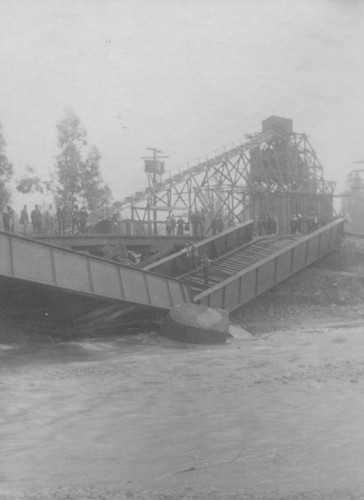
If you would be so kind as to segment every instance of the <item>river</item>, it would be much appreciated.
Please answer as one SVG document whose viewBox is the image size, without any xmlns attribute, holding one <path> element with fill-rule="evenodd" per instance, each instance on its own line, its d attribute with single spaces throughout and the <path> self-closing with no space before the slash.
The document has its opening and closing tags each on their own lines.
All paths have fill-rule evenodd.
<svg viewBox="0 0 364 500">
<path fill-rule="evenodd" d="M 39 341 L 0 345 L 0 434 L 0 499 L 121 499 L 125 498 L 162 499 L 339 499 L 364 497 L 364 354 L 363 327 L 355 327 L 276 332 L 253 337 L 237 330 L 226 345 L 209 347 L 178 344 L 151 333 L 131 336 L 85 339 L 63 342 Z"/>
</svg>

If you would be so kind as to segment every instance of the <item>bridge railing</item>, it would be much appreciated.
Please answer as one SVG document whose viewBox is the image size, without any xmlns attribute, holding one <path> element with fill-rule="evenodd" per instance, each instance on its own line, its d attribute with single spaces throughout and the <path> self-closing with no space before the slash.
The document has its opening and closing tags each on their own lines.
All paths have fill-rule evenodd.
<svg viewBox="0 0 364 500">
<path fill-rule="evenodd" d="M 344 219 L 338 219 L 304 237 L 247 269 L 195 296 L 194 302 L 214 308 L 220 308 L 232 311 L 247 303 L 261 294 L 314 262 L 338 246 L 344 234 Z"/>
<path fill-rule="evenodd" d="M 249 242 L 253 237 L 253 221 L 248 221 L 241 224 L 216 235 L 205 239 L 193 245 L 200 259 L 206 253 L 212 260 L 222 255 Z M 166 276 L 180 276 L 192 270 L 191 261 L 188 257 L 187 248 L 186 248 L 174 254 L 149 265 L 142 269 L 154 272 Z M 198 261 L 195 266 L 199 265 Z"/>
</svg>

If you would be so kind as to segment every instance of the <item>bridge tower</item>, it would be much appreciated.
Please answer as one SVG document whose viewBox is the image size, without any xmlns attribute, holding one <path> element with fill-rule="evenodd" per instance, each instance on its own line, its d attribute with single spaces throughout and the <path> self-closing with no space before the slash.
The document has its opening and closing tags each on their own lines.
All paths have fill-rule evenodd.
<svg viewBox="0 0 364 500">
<path fill-rule="evenodd" d="M 267 213 L 272 213 L 277 217 L 281 232 L 288 232 L 290 216 L 295 213 L 308 216 L 312 213 L 323 220 L 329 220 L 332 216 L 332 200 L 335 183 L 325 181 L 323 174 L 323 168 L 317 157 L 306 134 L 293 133 L 293 120 L 272 116 L 262 122 L 262 134 L 270 134 L 270 138 L 250 150 L 250 158 L 247 167 L 250 171 L 250 202 L 252 218 L 256 219 Z"/>
</svg>

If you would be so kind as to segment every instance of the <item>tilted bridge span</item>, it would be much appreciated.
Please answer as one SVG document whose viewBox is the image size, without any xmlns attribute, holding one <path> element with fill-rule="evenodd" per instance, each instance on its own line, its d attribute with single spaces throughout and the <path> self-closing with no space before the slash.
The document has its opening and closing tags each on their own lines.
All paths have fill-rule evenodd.
<svg viewBox="0 0 364 500">
<path fill-rule="evenodd" d="M 207 254 L 212 260 L 209 275 L 209 282 L 207 288 L 204 284 L 201 266 L 191 270 L 188 266 L 185 250 L 147 266 L 147 270 L 169 276 L 177 277 L 189 285 L 195 303 L 215 308 L 220 308 L 232 311 L 247 303 L 286 279 L 310 265 L 331 251 L 339 245 L 344 235 L 344 220 L 340 218 L 307 235 L 292 236 L 286 235 L 263 236 L 253 239 L 252 234 L 252 221 L 243 224 L 236 228 L 227 231 L 217 236 L 209 238 L 195 245 L 200 255 Z"/>
</svg>

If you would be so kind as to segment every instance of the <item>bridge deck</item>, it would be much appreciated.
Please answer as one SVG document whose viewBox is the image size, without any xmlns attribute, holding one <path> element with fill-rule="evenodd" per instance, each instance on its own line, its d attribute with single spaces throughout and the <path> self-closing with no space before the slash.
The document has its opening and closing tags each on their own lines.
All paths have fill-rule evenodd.
<svg viewBox="0 0 364 500">
<path fill-rule="evenodd" d="M 168 310 L 176 304 L 190 301 L 190 291 L 188 285 L 176 279 L 159 276 L 155 274 L 70 250 L 54 246 L 11 233 L 0 232 L 0 279 L 32 285 L 36 285 L 48 288 L 50 293 L 53 290 L 63 291 L 70 295 L 74 294 L 128 304 L 133 304 L 163 310 Z"/>
<path fill-rule="evenodd" d="M 195 248 L 201 257 L 205 253 L 216 257 L 221 256 L 239 247 L 252 240 L 253 228 L 253 222 L 249 220 L 214 236 L 205 239 L 194 244 Z M 151 271 L 166 276 L 180 276 L 188 271 L 190 267 L 186 254 L 186 248 L 158 261 L 144 267 L 143 269 Z"/>
<path fill-rule="evenodd" d="M 260 238 L 228 253 L 213 261 L 211 267 L 208 287 L 204 286 L 201 268 L 184 275 L 180 276 L 195 291 L 194 302 L 216 308 L 220 308 L 232 311 L 248 302 L 309 265 L 329 252 L 339 244 L 344 233 L 344 219 L 338 219 L 306 236 L 294 237 L 272 237 Z"/>
<path fill-rule="evenodd" d="M 208 286 L 205 286 L 201 267 L 192 272 L 180 277 L 188 283 L 194 293 L 199 293 L 215 285 L 219 284 L 239 272 L 250 267 L 280 250 L 297 241 L 297 237 L 289 236 L 271 236 L 260 238 L 237 249 L 232 251 L 225 255 L 213 261 L 210 267 L 209 276 L 209 281 Z"/>
</svg>

